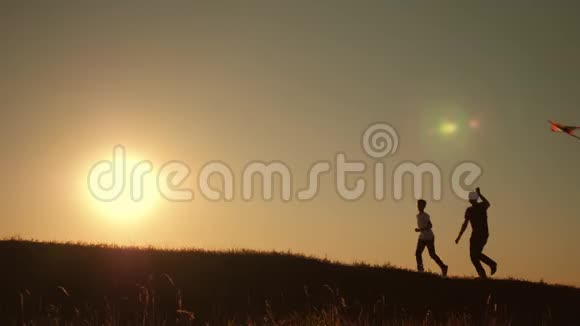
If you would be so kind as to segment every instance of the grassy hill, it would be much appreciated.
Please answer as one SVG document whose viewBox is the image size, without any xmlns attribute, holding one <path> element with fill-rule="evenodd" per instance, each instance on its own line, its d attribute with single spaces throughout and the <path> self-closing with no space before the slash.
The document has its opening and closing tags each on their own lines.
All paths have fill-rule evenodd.
<svg viewBox="0 0 580 326">
<path fill-rule="evenodd" d="M 168 251 L 149 248 L 123 248 L 107 246 L 11 241 L 0 241 L 0 256 L 2 274 L 0 300 L 0 325 L 32 324 L 41 325 L 143 325 L 179 324 L 186 325 L 258 324 L 311 325 L 331 324 L 404 325 L 423 324 L 462 325 L 466 324 L 561 325 L 578 325 L 578 311 L 580 307 L 580 289 L 512 280 L 477 280 L 448 278 L 385 267 L 340 264 L 296 255 L 247 251 L 213 252 L 198 250 Z"/>
</svg>

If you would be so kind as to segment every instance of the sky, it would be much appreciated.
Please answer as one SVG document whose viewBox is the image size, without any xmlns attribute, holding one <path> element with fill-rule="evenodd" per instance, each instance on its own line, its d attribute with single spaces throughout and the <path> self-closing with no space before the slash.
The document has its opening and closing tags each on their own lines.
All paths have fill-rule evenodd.
<svg viewBox="0 0 580 326">
<path fill-rule="evenodd" d="M 388 185 L 394 168 L 402 162 L 432 162 L 442 169 L 445 182 L 457 164 L 468 161 L 477 163 L 484 171 L 477 183 L 493 205 L 488 212 L 491 235 L 485 252 L 499 262 L 498 277 L 512 277 L 580 286 L 580 216 L 578 212 L 580 140 L 550 132 L 548 119 L 580 126 L 580 22 L 577 18 L 580 7 L 575 1 L 539 4 L 517 1 L 502 4 L 447 1 L 377 2 L 328 1 L 250 2 L 128 1 L 100 2 L 31 1 L 0 4 L 0 144 L 3 154 L 0 163 L 0 237 L 156 246 L 165 248 L 186 247 L 291 251 L 346 262 L 366 262 L 415 269 L 416 205 L 409 178 L 403 199 L 394 201 L 389 185 L 385 200 L 375 200 L 369 191 L 360 200 L 346 201 L 336 194 L 332 173 L 320 176 L 320 193 L 310 201 L 282 200 L 277 192 L 272 200 L 242 200 L 238 184 L 232 201 L 208 201 L 198 193 L 196 176 L 206 162 L 221 161 L 230 166 L 238 183 L 245 165 L 254 161 L 281 161 L 291 167 L 294 189 L 304 188 L 310 166 L 320 160 L 333 161 L 336 153 L 344 153 L 349 160 L 363 160 L 370 166 L 378 161 L 366 155 L 361 146 L 361 135 L 370 124 L 383 121 L 396 128 L 400 142 L 396 153 L 384 159 Z M 156 173 L 166 161 L 185 161 L 192 171 L 182 186 L 193 188 L 194 200 L 186 202 L 169 202 L 148 186 L 142 203 L 103 203 L 92 197 L 87 185 L 87 174 L 97 161 L 111 159 L 114 145 L 124 145 L 129 161 L 151 160 Z M 467 235 L 458 246 L 454 243 L 468 203 L 454 195 L 446 182 L 441 201 L 430 200 L 429 189 L 425 194 L 435 233 L 438 252 L 454 276 L 475 276 L 475 271 L 469 260 Z M 437 272 L 437 268 L 425 253 L 426 268 Z"/>
</svg>

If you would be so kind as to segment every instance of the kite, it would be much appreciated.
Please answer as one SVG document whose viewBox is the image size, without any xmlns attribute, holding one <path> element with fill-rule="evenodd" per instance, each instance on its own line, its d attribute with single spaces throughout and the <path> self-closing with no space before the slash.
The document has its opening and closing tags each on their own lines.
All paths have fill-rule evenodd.
<svg viewBox="0 0 580 326">
<path fill-rule="evenodd" d="M 548 120 L 548 121 L 551 125 L 551 131 L 554 132 L 561 132 L 565 133 L 570 136 L 574 137 L 580 140 L 579 136 L 574 134 L 575 130 L 580 129 L 580 127 L 576 126 L 571 126 L 563 125 L 553 121 Z"/>
</svg>

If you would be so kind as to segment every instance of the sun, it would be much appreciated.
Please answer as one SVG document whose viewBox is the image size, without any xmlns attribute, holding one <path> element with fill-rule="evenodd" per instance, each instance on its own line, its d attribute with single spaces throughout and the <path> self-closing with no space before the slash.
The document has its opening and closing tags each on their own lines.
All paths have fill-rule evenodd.
<svg viewBox="0 0 580 326">
<path fill-rule="evenodd" d="M 88 205 L 96 216 L 107 219 L 111 222 L 119 224 L 124 224 L 137 223 L 152 215 L 158 206 L 161 198 L 157 190 L 157 183 L 153 172 L 144 175 L 142 179 L 142 197 L 137 199 L 133 199 L 131 185 L 132 179 L 131 170 L 146 160 L 134 155 L 126 155 L 125 160 L 124 179 L 125 185 L 124 189 L 118 197 L 110 201 L 106 201 L 96 197 L 87 187 L 88 187 L 85 181 L 85 189 Z"/>
</svg>

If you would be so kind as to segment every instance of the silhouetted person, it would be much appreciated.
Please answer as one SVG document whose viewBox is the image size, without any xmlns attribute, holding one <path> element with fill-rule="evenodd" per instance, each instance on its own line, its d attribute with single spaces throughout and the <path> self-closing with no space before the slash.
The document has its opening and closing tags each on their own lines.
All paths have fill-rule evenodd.
<svg viewBox="0 0 580 326">
<path fill-rule="evenodd" d="M 417 215 L 417 223 L 418 227 L 414 230 L 420 233 L 419 236 L 416 251 L 417 268 L 420 272 L 424 271 L 422 256 L 423 251 L 427 246 L 430 257 L 438 264 L 441 269 L 443 277 L 447 275 L 448 268 L 438 256 L 435 249 L 435 239 L 429 214 L 424 211 L 426 206 L 426 200 L 420 199 L 417 203 L 419 212 Z"/>
<path fill-rule="evenodd" d="M 489 202 L 481 193 L 480 188 L 476 188 L 476 192 L 469 193 L 469 199 L 471 206 L 466 209 L 464 222 L 455 243 L 459 243 L 460 240 L 467 227 L 468 221 L 471 225 L 472 229 L 472 233 L 470 241 L 470 258 L 480 278 L 486 278 L 487 276 L 485 271 L 480 262 L 482 262 L 490 267 L 491 275 L 495 275 L 497 268 L 497 263 L 483 253 L 483 249 L 487 242 L 489 236 L 487 211 L 490 206 Z M 481 198 L 482 202 L 478 202 L 479 198 Z"/>
</svg>

